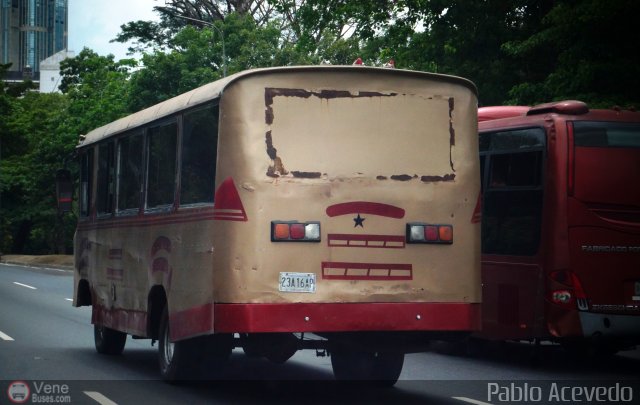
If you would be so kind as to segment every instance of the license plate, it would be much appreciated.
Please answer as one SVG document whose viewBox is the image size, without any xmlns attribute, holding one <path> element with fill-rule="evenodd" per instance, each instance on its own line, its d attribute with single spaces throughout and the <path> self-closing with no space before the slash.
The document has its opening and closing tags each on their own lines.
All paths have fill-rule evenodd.
<svg viewBox="0 0 640 405">
<path fill-rule="evenodd" d="M 282 272 L 279 275 L 279 291 L 288 292 L 315 293 L 316 279 L 315 273 L 304 273 Z"/>
</svg>

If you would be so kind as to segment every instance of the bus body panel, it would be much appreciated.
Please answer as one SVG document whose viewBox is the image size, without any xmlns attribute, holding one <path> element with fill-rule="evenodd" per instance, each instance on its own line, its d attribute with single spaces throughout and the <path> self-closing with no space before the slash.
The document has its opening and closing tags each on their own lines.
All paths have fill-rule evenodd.
<svg viewBox="0 0 640 405">
<path fill-rule="evenodd" d="M 640 341 L 640 298 L 635 299 L 637 284 L 640 292 L 640 251 L 636 248 L 640 243 L 640 195 L 635 185 L 640 174 L 639 124 L 640 114 L 626 111 L 602 110 L 584 110 L 576 115 L 549 110 L 538 114 L 535 107 L 527 111 L 500 106 L 500 110 L 489 110 L 485 121 L 481 109 L 479 130 L 481 134 L 515 131 L 531 128 L 543 128 L 546 138 L 542 208 L 540 227 L 540 243 L 536 252 L 528 256 L 499 255 L 483 253 L 482 266 L 483 292 L 483 330 L 479 335 L 487 338 L 508 339 L 559 338 L 572 341 L 578 338 L 618 337 L 620 342 L 633 343 Z M 500 322 L 495 313 L 504 310 L 505 299 L 500 296 L 501 286 L 507 284 L 520 286 L 518 306 L 528 299 L 536 300 L 517 318 L 512 310 L 508 322 Z M 604 129 L 610 127 L 628 128 L 630 134 L 621 145 L 600 145 Z M 539 265 L 541 277 L 536 281 L 532 273 L 528 282 L 523 279 L 522 262 L 533 268 Z M 567 291 L 571 297 L 567 305 L 553 301 L 554 293 L 561 298 Z M 522 328 L 533 317 L 539 319 L 539 327 L 531 329 Z M 591 128 L 584 136 L 579 133 L 581 127 Z M 576 102 L 565 102 L 575 108 Z"/>
<path fill-rule="evenodd" d="M 161 211 L 81 219 L 76 236 L 76 293 L 74 304 L 79 305 L 78 284 L 85 279 L 92 288 L 93 322 L 141 337 L 152 336 L 149 301 L 155 287 L 165 291 L 173 342 L 205 334 L 238 332 L 433 331 L 472 331 L 480 327 L 479 223 L 473 221 L 479 194 L 475 106 L 477 98 L 467 83 L 440 79 L 435 76 L 377 69 L 269 69 L 227 81 L 225 86 L 210 87 L 219 93 L 219 125 L 214 205 L 180 207 L 176 205 Z M 320 223 L 320 242 L 272 242 L 272 221 Z M 453 243 L 431 244 L 407 243 L 407 223 L 446 225 L 453 228 Z M 279 287 L 284 272 L 315 276 L 314 290 L 295 293 Z M 145 119 L 133 117 L 137 125 L 149 125 Z M 101 134 L 95 142 L 109 139 Z M 93 196 L 99 190 L 93 181 Z"/>
</svg>

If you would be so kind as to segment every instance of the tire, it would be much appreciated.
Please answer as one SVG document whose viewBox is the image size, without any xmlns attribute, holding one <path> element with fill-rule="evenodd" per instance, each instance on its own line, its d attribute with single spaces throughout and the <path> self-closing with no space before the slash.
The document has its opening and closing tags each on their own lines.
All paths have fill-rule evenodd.
<svg viewBox="0 0 640 405">
<path fill-rule="evenodd" d="M 170 342 L 170 334 L 168 309 L 165 305 L 162 316 L 158 336 L 158 356 L 160 372 L 163 379 L 168 382 L 177 382 L 190 379 L 194 379 L 198 377 L 201 363 L 199 359 L 196 342 L 193 340 L 187 340 L 176 342 Z"/>
<path fill-rule="evenodd" d="M 113 329 L 108 328 L 102 325 L 94 324 L 94 341 L 97 352 L 101 354 L 114 355 L 118 355 L 123 352 L 126 342 L 127 334 Z"/>
<path fill-rule="evenodd" d="M 358 351 L 336 350 L 331 353 L 331 361 L 334 375 L 337 380 L 350 381 L 363 381 L 374 382 L 379 386 L 391 387 L 398 381 L 404 362 L 404 353 L 386 352 L 364 352 Z"/>
</svg>

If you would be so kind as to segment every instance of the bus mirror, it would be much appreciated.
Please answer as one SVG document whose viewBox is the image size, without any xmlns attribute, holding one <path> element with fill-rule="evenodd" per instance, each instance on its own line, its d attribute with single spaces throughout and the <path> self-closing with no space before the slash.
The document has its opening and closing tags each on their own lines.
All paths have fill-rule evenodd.
<svg viewBox="0 0 640 405">
<path fill-rule="evenodd" d="M 65 213 L 71 211 L 72 207 L 72 199 L 73 187 L 71 179 L 71 174 L 69 170 L 61 169 L 56 172 L 56 194 L 58 210 L 59 214 Z"/>
</svg>

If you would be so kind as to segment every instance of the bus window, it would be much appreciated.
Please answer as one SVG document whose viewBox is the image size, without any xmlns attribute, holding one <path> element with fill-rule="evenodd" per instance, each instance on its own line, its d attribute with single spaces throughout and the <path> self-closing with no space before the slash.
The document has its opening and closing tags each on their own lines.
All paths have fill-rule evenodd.
<svg viewBox="0 0 640 405">
<path fill-rule="evenodd" d="M 110 143 L 101 144 L 98 149 L 98 169 L 97 184 L 96 207 L 98 215 L 101 216 L 112 213 L 113 205 L 114 179 L 114 146 L 113 142 L 108 142 Z"/>
<path fill-rule="evenodd" d="M 580 147 L 640 147 L 640 137 L 638 137 L 638 130 L 637 125 L 603 122 L 574 122 L 575 136 L 575 146 Z"/>
<path fill-rule="evenodd" d="M 540 224 L 542 209 L 542 174 L 544 135 L 543 130 L 538 128 L 508 131 L 482 134 L 480 143 L 484 148 L 482 155 L 482 172 L 486 167 L 489 171 L 484 188 L 484 209 L 482 227 L 482 252 L 488 254 L 533 255 L 537 253 L 540 237 Z"/>
<path fill-rule="evenodd" d="M 117 206 L 118 212 L 129 210 L 134 210 L 140 208 L 140 198 L 142 171 L 143 167 L 142 162 L 143 137 L 141 132 L 121 139 L 118 143 L 118 183 Z"/>
<path fill-rule="evenodd" d="M 172 205 L 174 201 L 175 187 L 177 132 L 177 124 L 175 121 L 170 123 L 151 128 L 149 129 L 147 187 L 146 209 L 165 208 Z"/>
<path fill-rule="evenodd" d="M 90 214 L 91 203 L 92 181 L 93 157 L 93 149 L 88 149 L 86 152 L 81 154 L 80 173 L 80 199 L 79 203 L 80 207 L 80 217 L 88 217 Z"/>
<path fill-rule="evenodd" d="M 200 203 L 213 203 L 217 149 L 218 121 L 219 109 L 217 105 L 211 105 L 205 108 L 186 113 L 183 117 L 183 129 L 180 204 L 184 205 Z"/>
</svg>

